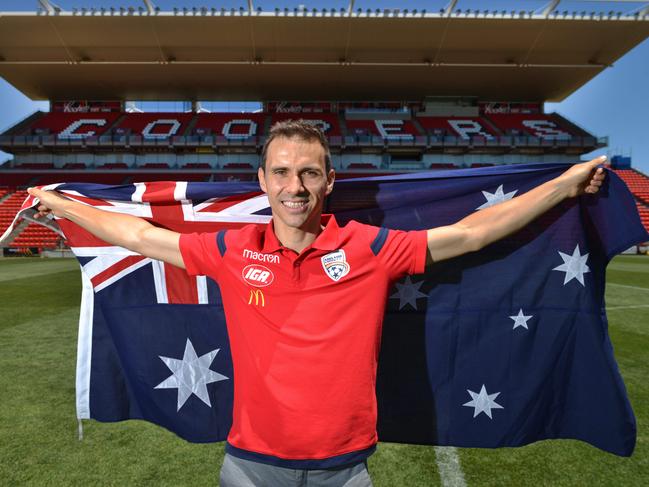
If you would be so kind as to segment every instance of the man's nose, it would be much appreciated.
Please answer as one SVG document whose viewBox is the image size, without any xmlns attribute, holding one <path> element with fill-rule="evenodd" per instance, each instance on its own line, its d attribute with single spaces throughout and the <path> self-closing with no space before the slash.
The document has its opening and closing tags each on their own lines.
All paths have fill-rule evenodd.
<svg viewBox="0 0 649 487">
<path fill-rule="evenodd" d="M 304 190 L 304 186 L 300 174 L 293 174 L 290 178 L 287 187 L 288 191 L 293 194 L 299 194 Z"/>
</svg>

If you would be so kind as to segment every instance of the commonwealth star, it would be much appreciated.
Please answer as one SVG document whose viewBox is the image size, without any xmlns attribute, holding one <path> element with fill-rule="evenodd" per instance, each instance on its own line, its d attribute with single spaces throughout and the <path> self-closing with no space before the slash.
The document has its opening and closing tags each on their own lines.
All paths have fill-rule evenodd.
<svg viewBox="0 0 649 487">
<path fill-rule="evenodd" d="M 419 291 L 420 288 L 424 282 L 422 279 L 422 281 L 412 282 L 411 276 L 407 275 L 402 283 L 397 282 L 395 285 L 397 289 L 397 292 L 391 295 L 390 298 L 399 299 L 399 309 L 401 309 L 407 305 L 409 305 L 417 311 L 417 306 L 416 302 L 418 298 L 427 298 L 427 295 Z"/>
<path fill-rule="evenodd" d="M 178 359 L 160 356 L 160 358 L 167 366 L 171 370 L 173 374 L 155 387 L 155 389 L 172 388 L 178 388 L 177 411 L 179 411 L 191 394 L 195 395 L 211 408 L 211 404 L 206 386 L 211 383 L 228 379 L 228 377 L 213 371 L 209 368 L 220 349 L 216 349 L 203 355 L 198 357 L 191 341 L 187 339 L 186 346 L 182 360 Z"/>
<path fill-rule="evenodd" d="M 470 390 L 466 390 L 472 398 L 472 400 L 462 405 L 465 406 L 474 408 L 474 412 L 473 416 L 474 418 L 481 413 L 486 414 L 491 419 L 493 419 L 491 409 L 504 409 L 503 407 L 495 402 L 496 397 L 501 393 L 499 392 L 492 394 L 487 393 L 484 383 L 479 393 L 476 393 Z"/>
</svg>

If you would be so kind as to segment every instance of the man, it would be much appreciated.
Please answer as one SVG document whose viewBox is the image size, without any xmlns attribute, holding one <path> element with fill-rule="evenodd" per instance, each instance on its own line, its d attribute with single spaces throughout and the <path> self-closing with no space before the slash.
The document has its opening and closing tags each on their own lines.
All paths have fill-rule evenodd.
<svg viewBox="0 0 649 487">
<path fill-rule="evenodd" d="M 407 274 L 423 273 L 426 264 L 475 251 L 514 232 L 566 198 L 598 191 L 604 178 L 601 158 L 573 166 L 559 177 L 513 199 L 475 213 L 454 224 L 425 231 L 400 232 L 353 222 L 340 228 L 333 216 L 322 216 L 323 202 L 333 189 L 335 176 L 325 135 L 305 121 L 286 121 L 274 125 L 266 142 L 258 172 L 261 189 L 268 195 L 273 217 L 266 229 L 252 226 L 210 234 L 177 234 L 135 217 L 105 212 L 67 200 L 54 192 L 28 191 L 40 200 L 40 216 L 49 213 L 73 221 L 105 241 L 184 268 L 191 275 L 208 275 L 220 283 L 236 376 L 232 427 L 229 433 L 221 476 L 221 486 L 296 485 L 371 486 L 365 463 L 377 443 L 375 383 L 382 319 L 388 292 L 393 282 Z"/>
</svg>

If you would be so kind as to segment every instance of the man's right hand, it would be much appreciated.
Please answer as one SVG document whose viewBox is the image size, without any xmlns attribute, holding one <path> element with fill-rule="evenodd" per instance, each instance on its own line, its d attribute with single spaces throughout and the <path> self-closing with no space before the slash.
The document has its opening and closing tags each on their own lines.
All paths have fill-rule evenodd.
<svg viewBox="0 0 649 487">
<path fill-rule="evenodd" d="M 33 215 L 36 218 L 43 217 L 51 213 L 58 217 L 64 217 L 64 211 L 66 202 L 69 200 L 56 191 L 45 191 L 35 188 L 28 188 L 28 193 L 32 196 L 39 199 L 39 204 L 37 208 L 37 213 Z"/>
<path fill-rule="evenodd" d="M 179 246 L 180 234 L 166 229 L 154 226 L 145 220 L 134 216 L 101 210 L 75 201 L 67 198 L 55 191 L 45 191 L 30 187 L 27 192 L 40 200 L 34 217 L 42 217 L 51 213 L 57 217 L 64 218 L 73 222 L 107 243 L 125 248 L 148 257 L 170 263 L 181 268 L 185 268 Z"/>
</svg>

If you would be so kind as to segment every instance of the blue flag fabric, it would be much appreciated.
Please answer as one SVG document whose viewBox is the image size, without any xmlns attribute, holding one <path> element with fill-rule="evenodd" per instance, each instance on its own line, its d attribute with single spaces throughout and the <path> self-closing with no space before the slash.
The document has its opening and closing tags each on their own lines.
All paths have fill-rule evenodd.
<svg viewBox="0 0 649 487">
<path fill-rule="evenodd" d="M 602 191 L 563 202 L 519 232 L 480 251 L 432 265 L 425 275 L 407 276 L 391 290 L 385 317 L 377 383 L 379 439 L 394 442 L 475 447 L 517 446 L 548 438 L 575 438 L 621 456 L 633 453 L 637 426 L 608 337 L 604 298 L 606 265 L 614 255 L 649 237 L 638 216 L 634 201 L 621 179 L 609 171 Z M 230 427 L 234 375 L 218 286 L 208 278 L 193 280 L 164 264 L 100 243 L 69 222 L 57 220 L 81 264 L 84 283 L 77 374 L 77 411 L 80 418 L 114 421 L 136 418 L 154 422 L 193 442 L 223 441 Z M 342 225 L 351 219 L 395 229 L 422 229 L 455 223 L 468 214 L 517 196 L 559 175 L 567 167 L 556 163 L 459 170 L 339 181 L 327 204 Z M 252 183 L 141 183 L 123 186 L 63 184 L 55 188 L 98 207 L 144 216 L 160 225 L 180 231 L 197 231 L 269 221 L 268 203 Z"/>
</svg>

